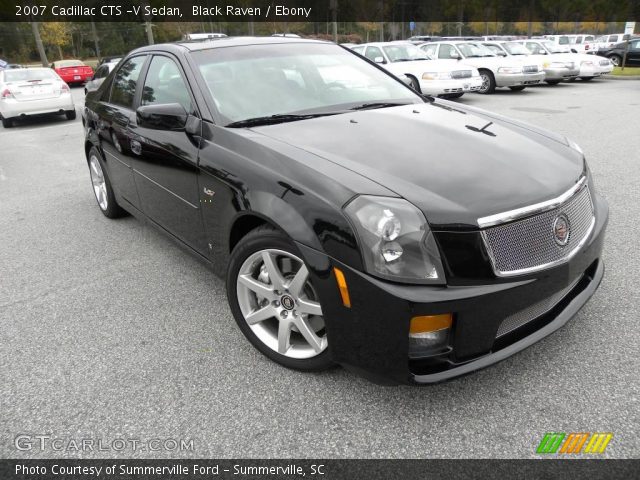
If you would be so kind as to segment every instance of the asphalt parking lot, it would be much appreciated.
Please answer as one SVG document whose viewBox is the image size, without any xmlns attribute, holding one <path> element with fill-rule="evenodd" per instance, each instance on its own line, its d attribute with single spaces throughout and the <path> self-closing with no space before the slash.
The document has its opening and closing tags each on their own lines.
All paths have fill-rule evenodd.
<svg viewBox="0 0 640 480">
<path fill-rule="evenodd" d="M 566 134 L 584 148 L 599 191 L 610 203 L 611 211 L 604 256 L 607 269 L 602 286 L 582 311 L 560 331 L 498 365 L 446 383 L 427 387 L 379 387 L 338 368 L 318 375 L 289 371 L 263 357 L 241 335 L 228 308 L 223 281 L 157 231 L 130 217 L 114 221 L 104 217 L 96 206 L 83 153 L 83 134 L 81 120 L 50 119 L 25 121 L 0 133 L 0 457 L 215 457 L 297 458 L 356 457 L 384 458 L 533 457 L 544 432 L 613 432 L 605 457 L 640 457 L 640 341 L 638 318 L 640 307 L 638 236 L 640 232 L 640 160 L 637 126 L 640 107 L 640 81 L 599 80 L 533 88 L 517 93 L 505 90 L 490 96 L 466 94 L 459 103 L 486 108 Z M 20 434 L 49 436 L 61 439 L 193 439 L 193 450 L 126 451 L 17 450 L 13 440 Z M 74 88 L 78 110 L 82 103 L 82 88 Z"/>
</svg>

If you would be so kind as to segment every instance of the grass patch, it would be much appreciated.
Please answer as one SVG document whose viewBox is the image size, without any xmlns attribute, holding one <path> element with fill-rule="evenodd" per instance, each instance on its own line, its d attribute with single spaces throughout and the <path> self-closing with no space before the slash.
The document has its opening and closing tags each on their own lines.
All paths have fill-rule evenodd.
<svg viewBox="0 0 640 480">
<path fill-rule="evenodd" d="M 613 75 L 622 76 L 633 76 L 635 75 L 640 76 L 640 67 L 625 67 L 623 71 L 620 67 L 614 67 L 614 68 L 611 74 Z"/>
</svg>

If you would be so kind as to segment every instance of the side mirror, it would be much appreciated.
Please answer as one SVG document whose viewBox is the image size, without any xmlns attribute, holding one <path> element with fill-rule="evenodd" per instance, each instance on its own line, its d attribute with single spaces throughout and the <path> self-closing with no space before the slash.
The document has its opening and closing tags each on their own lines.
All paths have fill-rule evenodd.
<svg viewBox="0 0 640 480">
<path fill-rule="evenodd" d="M 401 77 L 402 82 L 408 86 L 413 88 L 413 83 L 411 78 L 407 76 L 402 76 L 404 77 Z"/>
<path fill-rule="evenodd" d="M 375 57 L 374 60 L 375 63 L 381 64 L 385 63 L 384 58 L 381 56 L 377 56 L 379 57 Z"/>
<path fill-rule="evenodd" d="M 498 54 L 497 55 L 501 57 L 506 57 L 507 55 L 504 51 L 500 51 L 496 53 Z"/>
<path fill-rule="evenodd" d="M 169 104 L 162 104 L 142 106 L 137 109 L 136 114 L 138 125 L 145 128 L 160 130 L 166 130 L 179 131 L 184 130 L 187 121 L 188 115 L 183 106 L 177 103 L 171 103 Z"/>
<path fill-rule="evenodd" d="M 457 52 L 451 52 L 450 54 L 450 58 L 453 59 L 460 60 L 461 57 L 460 56 Z"/>
</svg>

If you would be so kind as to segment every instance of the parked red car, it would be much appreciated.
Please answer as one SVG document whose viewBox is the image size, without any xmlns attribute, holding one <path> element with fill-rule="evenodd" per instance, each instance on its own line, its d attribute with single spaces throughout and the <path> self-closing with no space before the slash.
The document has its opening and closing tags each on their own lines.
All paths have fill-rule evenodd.
<svg viewBox="0 0 640 480">
<path fill-rule="evenodd" d="M 92 68 L 86 65 L 80 60 L 63 60 L 54 62 L 51 66 L 62 79 L 68 84 L 84 84 L 93 77 L 94 72 Z"/>
</svg>

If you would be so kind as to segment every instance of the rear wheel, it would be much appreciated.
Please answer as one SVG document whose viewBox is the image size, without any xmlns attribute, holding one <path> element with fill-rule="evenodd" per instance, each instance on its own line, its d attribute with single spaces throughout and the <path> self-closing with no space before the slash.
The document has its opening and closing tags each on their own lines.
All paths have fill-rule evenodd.
<svg viewBox="0 0 640 480">
<path fill-rule="evenodd" d="M 546 83 L 550 85 L 556 85 L 560 83 L 562 81 L 560 80 L 546 80 Z"/>
<path fill-rule="evenodd" d="M 513 86 L 509 87 L 512 91 L 521 91 L 525 89 L 525 86 Z"/>
<path fill-rule="evenodd" d="M 322 308 L 307 267 L 296 247 L 285 234 L 273 228 L 265 226 L 257 228 L 242 238 L 232 252 L 227 277 L 227 294 L 232 313 L 240 329 L 249 341 L 264 355 L 285 367 L 307 371 L 323 370 L 334 365 L 329 356 L 326 331 Z"/>
<path fill-rule="evenodd" d="M 480 70 L 480 74 L 482 81 L 481 87 L 477 91 L 478 93 L 485 94 L 490 94 L 494 92 L 496 87 L 495 79 L 493 73 L 488 70 Z"/>
<path fill-rule="evenodd" d="M 77 115 L 75 109 L 73 110 L 65 111 L 65 115 L 68 121 L 69 120 L 75 120 Z"/>
<path fill-rule="evenodd" d="M 104 166 L 101 156 L 94 146 L 90 152 L 88 161 L 92 185 L 95 197 L 100 209 L 105 216 L 109 218 L 117 218 L 126 215 L 126 212 L 117 204 L 111 183 Z"/>
<path fill-rule="evenodd" d="M 595 77 L 580 77 L 582 81 L 589 81 L 593 79 Z"/>
<path fill-rule="evenodd" d="M 443 95 L 444 98 L 449 99 L 454 99 L 462 97 L 464 94 L 464 92 L 460 93 L 456 93 L 448 94 Z"/>
<path fill-rule="evenodd" d="M 2 124 L 4 128 L 9 128 L 13 127 L 13 119 L 9 118 L 6 118 L 2 117 Z"/>
</svg>

